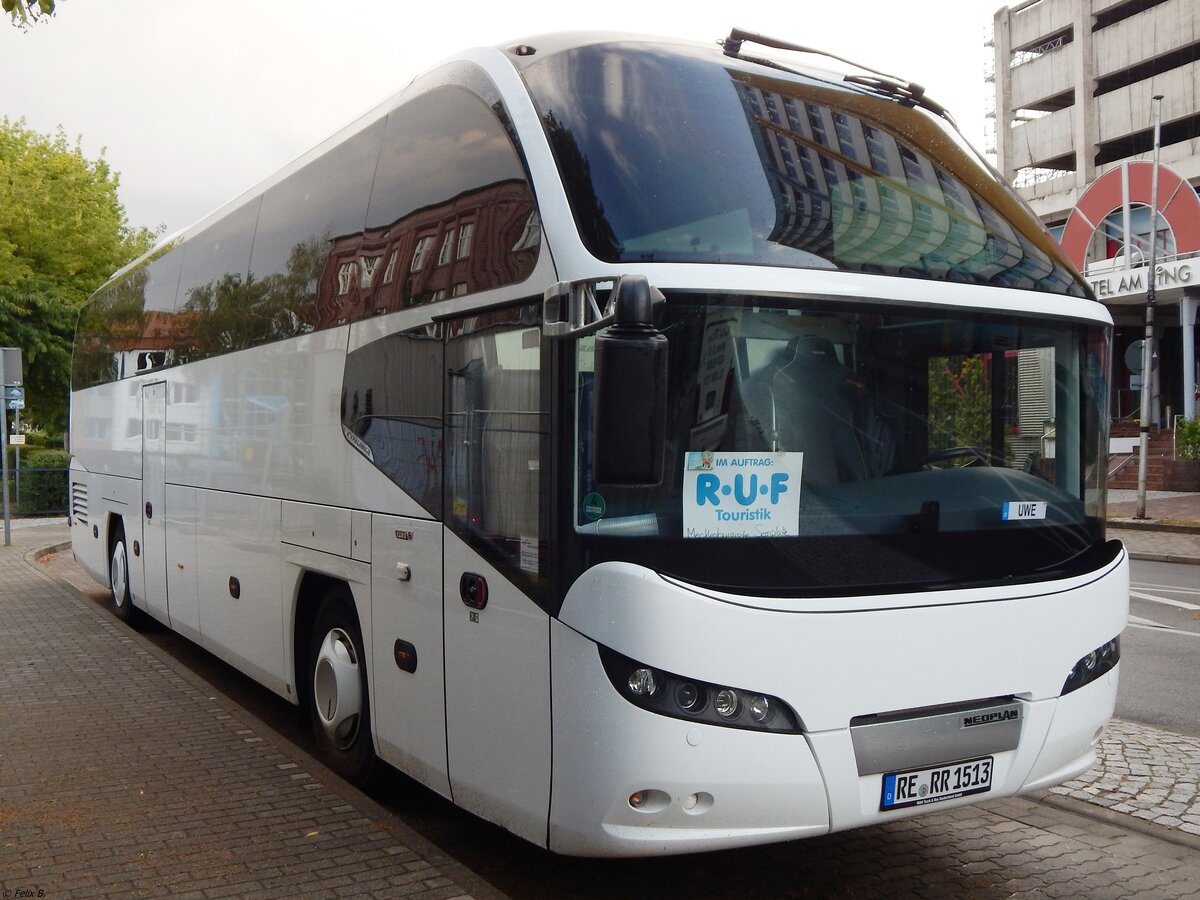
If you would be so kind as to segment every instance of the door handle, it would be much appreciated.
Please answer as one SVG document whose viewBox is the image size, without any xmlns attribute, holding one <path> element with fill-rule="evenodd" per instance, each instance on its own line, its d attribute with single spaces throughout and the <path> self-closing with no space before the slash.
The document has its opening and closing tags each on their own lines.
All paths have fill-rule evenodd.
<svg viewBox="0 0 1200 900">
<path fill-rule="evenodd" d="M 464 604 L 472 609 L 481 610 L 487 606 L 488 600 L 488 588 L 486 580 L 483 576 L 472 573 L 463 573 L 460 579 L 460 596 Z"/>
</svg>

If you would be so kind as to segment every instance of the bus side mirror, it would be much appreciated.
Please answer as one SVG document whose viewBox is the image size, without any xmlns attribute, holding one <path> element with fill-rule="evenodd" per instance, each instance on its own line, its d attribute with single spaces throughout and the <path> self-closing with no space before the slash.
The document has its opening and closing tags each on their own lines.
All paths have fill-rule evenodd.
<svg viewBox="0 0 1200 900">
<path fill-rule="evenodd" d="M 660 484 L 664 471 L 667 388 L 667 338 L 653 325 L 653 293 L 645 276 L 622 276 L 614 287 L 614 324 L 597 334 L 595 341 L 593 417 L 593 462 L 595 483 L 609 485 L 644 486 Z"/>
</svg>

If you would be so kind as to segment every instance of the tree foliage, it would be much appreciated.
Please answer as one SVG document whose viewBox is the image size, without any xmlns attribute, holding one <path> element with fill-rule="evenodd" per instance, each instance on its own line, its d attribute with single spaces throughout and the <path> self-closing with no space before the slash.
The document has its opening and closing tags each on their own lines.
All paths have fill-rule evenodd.
<svg viewBox="0 0 1200 900">
<path fill-rule="evenodd" d="M 1181 419 L 1177 425 L 1177 445 L 1180 457 L 1184 459 L 1200 459 L 1200 418 L 1195 419 Z"/>
<path fill-rule="evenodd" d="M 935 451 L 959 447 L 989 448 L 990 444 L 991 420 L 991 394 L 988 368 L 983 357 L 979 355 L 932 358 L 929 365 L 929 410 L 928 417 L 930 429 L 929 450 Z"/>
<path fill-rule="evenodd" d="M 152 246 L 155 234 L 145 229 L 131 229 L 117 195 L 119 180 L 102 155 L 93 161 L 85 157 L 78 142 L 70 144 L 61 128 L 55 135 L 42 135 L 25 127 L 23 119 L 15 122 L 0 118 L 0 345 L 21 347 L 24 356 L 27 416 L 47 428 L 61 430 L 66 420 L 71 345 L 79 306 L 113 271 Z"/>
<path fill-rule="evenodd" d="M 21 28 L 26 28 L 32 23 L 43 20 L 47 17 L 53 16 L 56 10 L 56 0 L 0 0 L 0 8 L 10 16 L 14 25 Z"/>
</svg>

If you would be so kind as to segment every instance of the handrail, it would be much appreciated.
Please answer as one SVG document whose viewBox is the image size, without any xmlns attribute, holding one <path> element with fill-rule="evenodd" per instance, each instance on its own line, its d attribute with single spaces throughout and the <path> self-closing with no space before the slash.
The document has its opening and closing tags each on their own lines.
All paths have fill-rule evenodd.
<svg viewBox="0 0 1200 900">
<path fill-rule="evenodd" d="M 1110 480 L 1116 476 L 1123 468 L 1134 460 L 1136 456 L 1136 454 L 1131 453 L 1112 470 L 1108 474 L 1106 480 Z"/>
</svg>

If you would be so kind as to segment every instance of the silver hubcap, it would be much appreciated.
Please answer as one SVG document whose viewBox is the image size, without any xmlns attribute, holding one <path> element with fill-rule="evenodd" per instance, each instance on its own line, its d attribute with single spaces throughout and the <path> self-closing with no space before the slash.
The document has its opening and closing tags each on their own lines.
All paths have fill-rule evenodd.
<svg viewBox="0 0 1200 900">
<path fill-rule="evenodd" d="M 110 567 L 110 580 L 116 606 L 121 607 L 126 602 L 128 590 L 127 558 L 123 541 L 119 541 L 114 547 Z"/>
<path fill-rule="evenodd" d="M 352 639 L 341 628 L 333 628 L 325 637 L 318 652 L 314 670 L 314 695 L 318 716 L 322 727 L 332 744 L 340 749 L 347 749 L 354 743 L 362 710 L 362 690 L 359 664 Z"/>
</svg>

